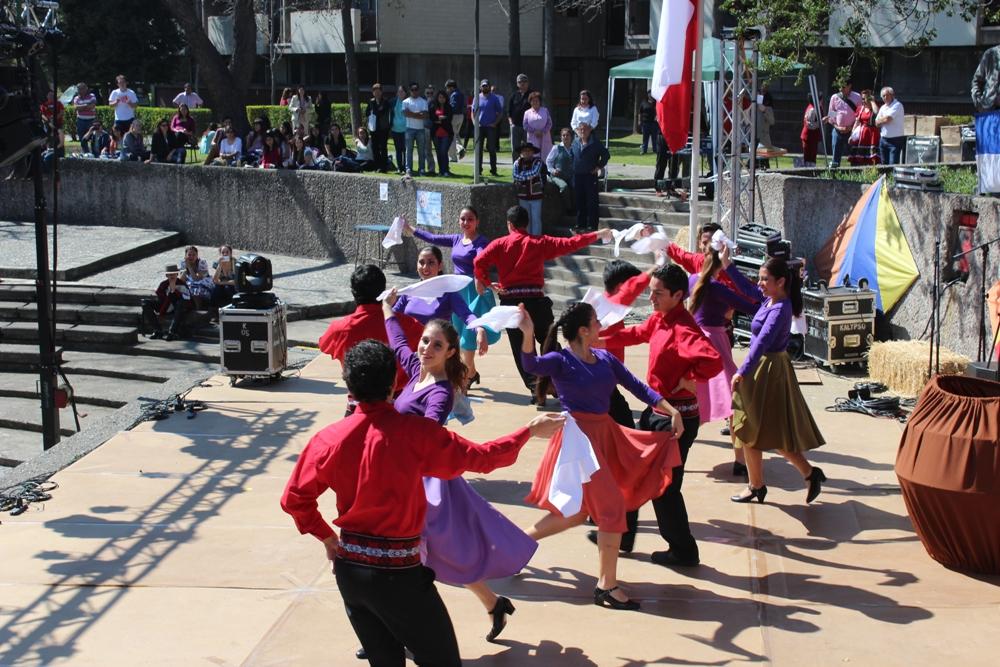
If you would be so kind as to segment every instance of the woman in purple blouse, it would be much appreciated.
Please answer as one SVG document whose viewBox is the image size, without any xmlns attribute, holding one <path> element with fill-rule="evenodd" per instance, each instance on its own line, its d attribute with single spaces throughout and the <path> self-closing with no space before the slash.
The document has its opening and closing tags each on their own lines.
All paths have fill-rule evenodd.
<svg viewBox="0 0 1000 667">
<path fill-rule="evenodd" d="M 463 478 L 444 480 L 427 477 L 423 480 L 428 503 L 424 533 L 424 564 L 435 572 L 438 580 L 455 585 L 463 585 L 477 596 L 491 617 L 491 629 L 485 638 L 492 642 L 505 627 L 507 616 L 515 611 L 509 598 L 496 595 L 483 580 L 511 576 L 518 573 L 530 561 L 538 544 L 477 494 Z M 458 355 L 458 334 L 446 319 L 429 319 L 422 333 L 415 353 L 409 346 L 405 332 L 395 316 L 393 305 L 398 302 L 394 289 L 383 302 L 387 336 L 400 366 L 411 378 L 393 403 L 399 413 L 420 415 L 444 425 L 454 404 L 455 391 L 463 391 L 467 372 Z"/>
<path fill-rule="evenodd" d="M 732 379 L 733 403 L 732 432 L 737 446 L 743 448 L 749 475 L 749 488 L 741 494 L 730 497 L 733 502 L 763 502 L 767 492 L 763 474 L 762 455 L 763 450 L 776 450 L 792 463 L 808 483 L 807 504 L 817 497 L 826 478 L 821 469 L 809 464 L 803 453 L 825 443 L 801 392 L 787 352 L 792 317 L 800 314 L 802 309 L 801 278 L 783 259 L 771 258 L 760 269 L 756 286 L 735 268 L 726 249 L 721 256 L 725 269 L 738 288 L 760 304 L 751 326 L 751 342 L 748 354 Z"/>
<path fill-rule="evenodd" d="M 563 448 L 565 429 L 560 429 L 549 442 L 527 500 L 549 512 L 528 531 L 529 536 L 540 539 L 581 524 L 590 515 L 598 527 L 599 577 L 594 593 L 595 604 L 616 609 L 638 609 L 639 605 L 619 588 L 617 578 L 617 558 L 622 534 L 627 528 L 625 515 L 663 493 L 670 481 L 673 468 L 680 465 L 680 454 L 676 438 L 684 430 L 680 413 L 656 392 L 635 377 L 613 354 L 593 346 L 600 341 L 600 323 L 591 304 L 579 302 L 569 306 L 549 330 L 541 357 L 534 352 L 534 325 L 521 304 L 523 333 L 522 362 L 525 371 L 539 376 L 537 395 L 544 396 L 550 380 L 555 384 L 564 411 L 571 413 L 573 422 L 586 437 L 599 467 L 585 483 L 571 489 L 556 481 L 560 476 L 557 467 Z M 645 403 L 673 417 L 674 431 L 649 432 L 630 429 L 616 423 L 608 414 L 612 392 L 619 383 Z M 579 494 L 579 510 L 568 516 L 563 513 L 570 505 L 562 503 L 560 510 L 550 500 L 552 487 L 558 483 L 555 495 Z M 555 352 L 557 334 L 561 330 L 569 347 Z M 568 456 L 576 456 L 575 448 L 570 448 Z"/>
<path fill-rule="evenodd" d="M 451 257 L 455 274 L 474 277 L 473 265 L 477 254 L 489 244 L 490 240 L 478 233 L 479 219 L 478 212 L 472 206 L 466 206 L 460 211 L 459 220 L 460 234 L 434 234 L 426 230 L 415 228 L 406 223 L 404 232 L 432 245 L 451 248 Z M 456 312 L 450 319 L 460 335 L 461 359 L 469 370 L 469 385 L 479 382 L 479 375 L 476 370 L 475 361 L 476 350 L 480 348 L 479 341 L 480 337 L 485 335 L 488 344 L 492 345 L 499 341 L 501 335 L 486 329 L 470 330 L 465 325 L 467 320 L 463 320 Z M 480 296 L 474 282 L 458 294 L 475 317 L 483 315 L 497 304 L 491 290 L 485 290 Z"/>
</svg>

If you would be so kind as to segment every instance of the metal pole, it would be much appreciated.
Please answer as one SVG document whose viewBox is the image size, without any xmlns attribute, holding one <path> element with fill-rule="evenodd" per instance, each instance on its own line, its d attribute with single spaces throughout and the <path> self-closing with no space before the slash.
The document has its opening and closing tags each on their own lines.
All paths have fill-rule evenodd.
<svg viewBox="0 0 1000 667">
<path fill-rule="evenodd" d="M 823 116 L 819 98 L 817 85 L 815 75 L 810 74 L 809 79 L 810 91 L 815 111 L 820 124 L 820 134 L 823 146 L 824 157 L 826 162 L 826 166 L 829 170 L 829 155 L 827 145 L 825 129 L 825 124 L 822 120 Z"/>
<path fill-rule="evenodd" d="M 730 236 L 734 241 L 738 240 L 739 213 L 741 189 L 739 185 L 742 174 L 741 155 L 743 147 L 742 132 L 742 104 L 743 60 L 740 56 L 743 46 L 742 40 L 735 40 L 734 44 L 733 67 L 733 80 L 731 96 L 731 132 L 730 149 L 731 153 L 730 168 L 731 198 L 730 213 Z"/>
<path fill-rule="evenodd" d="M 609 149 L 610 133 L 610 127 L 612 107 L 612 101 L 615 89 L 615 78 L 609 76 L 608 89 L 605 140 L 605 147 Z M 604 191 L 608 192 L 608 174 L 609 170 L 606 164 L 604 171 Z"/>
<path fill-rule="evenodd" d="M 479 60 L 480 56 L 480 33 L 479 29 L 480 5 L 480 0 L 475 0 L 474 11 L 474 81 L 470 92 L 473 96 L 472 117 L 474 132 L 474 151 L 473 180 L 474 184 L 479 184 L 481 180 L 481 172 L 482 150 L 480 140 L 480 134 L 481 130 L 478 117 L 480 90 L 479 82 L 480 78 Z"/>
<path fill-rule="evenodd" d="M 752 49 L 752 63 L 750 95 L 751 99 L 749 162 L 749 209 L 747 217 L 749 223 L 753 223 L 755 219 L 755 203 L 757 148 L 757 141 L 756 124 L 759 108 L 756 97 L 758 89 L 758 71 L 759 67 L 757 45 L 754 39 Z M 742 52 L 745 56 L 745 47 Z"/>
<path fill-rule="evenodd" d="M 699 221 L 699 181 L 701 164 L 700 147 L 701 132 L 702 72 L 703 48 L 703 28 L 704 0 L 699 0 L 696 11 L 696 41 L 694 59 L 694 92 L 692 122 L 692 142 L 690 176 L 689 216 L 689 245 L 691 251 L 697 251 L 699 237 L 698 233 Z"/>
</svg>

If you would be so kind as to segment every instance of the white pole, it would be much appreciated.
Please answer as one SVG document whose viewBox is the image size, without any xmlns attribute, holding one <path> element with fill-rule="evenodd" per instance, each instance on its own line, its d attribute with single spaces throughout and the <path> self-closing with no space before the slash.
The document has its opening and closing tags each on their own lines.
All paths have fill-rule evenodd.
<svg viewBox="0 0 1000 667">
<path fill-rule="evenodd" d="M 694 86 L 692 126 L 692 142 L 690 176 L 689 219 L 689 244 L 691 251 L 697 251 L 698 246 L 699 210 L 698 200 L 700 167 L 700 160 L 701 120 L 703 35 L 704 27 L 703 18 L 705 1 L 697 0 L 698 4 L 696 18 L 696 48 L 694 58 Z"/>
<path fill-rule="evenodd" d="M 614 77 L 609 77 L 608 89 L 607 110 L 605 123 L 606 127 L 605 138 L 605 148 L 609 149 L 610 133 L 610 126 L 612 105 L 612 101 L 615 89 L 615 85 L 616 81 Z M 606 165 L 604 169 L 604 191 L 607 192 L 608 188 L 608 166 Z"/>
</svg>

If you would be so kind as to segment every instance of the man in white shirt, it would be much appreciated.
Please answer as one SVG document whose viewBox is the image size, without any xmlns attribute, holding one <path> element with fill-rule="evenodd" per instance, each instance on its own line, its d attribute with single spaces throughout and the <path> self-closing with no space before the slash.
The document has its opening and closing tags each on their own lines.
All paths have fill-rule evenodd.
<svg viewBox="0 0 1000 667">
<path fill-rule="evenodd" d="M 121 74 L 116 77 L 118 88 L 111 92 L 109 99 L 109 105 L 114 109 L 115 123 L 115 127 L 123 134 L 129 130 L 135 117 L 135 109 L 138 105 L 138 101 L 135 92 L 128 88 L 126 78 Z"/>
<path fill-rule="evenodd" d="M 90 130 L 95 121 L 97 98 L 89 89 L 86 83 L 77 83 L 77 93 L 73 98 L 71 103 L 75 110 L 77 115 L 76 126 L 76 135 L 81 144 L 81 148 L 82 152 L 87 153 L 91 152 L 89 142 L 83 139 L 83 138 Z"/>
<path fill-rule="evenodd" d="M 875 124 L 880 130 L 880 138 L 879 147 L 882 164 L 890 165 L 901 163 L 906 139 L 904 135 L 904 107 L 895 97 L 892 87 L 883 87 L 879 93 L 884 102 L 876 115 Z"/>
<path fill-rule="evenodd" d="M 406 148 L 406 170 L 408 176 L 413 176 L 414 143 L 417 144 L 418 165 L 419 165 L 418 175 L 424 176 L 426 152 L 426 142 L 424 122 L 428 115 L 428 102 L 420 96 L 420 86 L 414 81 L 409 87 L 410 96 L 403 100 L 401 104 L 406 122 L 405 142 Z"/>
<path fill-rule="evenodd" d="M 198 108 L 204 104 L 204 102 L 197 93 L 193 91 L 192 85 L 185 82 L 183 92 L 179 93 L 173 100 L 173 106 L 178 107 L 182 104 L 186 104 L 190 109 L 194 109 Z"/>
</svg>

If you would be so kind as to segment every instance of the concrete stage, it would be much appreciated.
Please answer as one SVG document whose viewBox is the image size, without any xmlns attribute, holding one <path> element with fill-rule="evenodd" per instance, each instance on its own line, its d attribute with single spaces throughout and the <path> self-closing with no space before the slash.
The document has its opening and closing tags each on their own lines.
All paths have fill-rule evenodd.
<svg viewBox="0 0 1000 667">
<path fill-rule="evenodd" d="M 489 619 L 471 593 L 441 585 L 467 665 L 611 666 L 760 664 L 831 665 L 996 664 L 996 628 L 1000 618 L 1000 579 L 983 579 L 945 569 L 927 556 L 910 527 L 892 468 L 902 426 L 897 422 L 823 411 L 849 388 L 849 382 L 822 374 L 822 383 L 802 387 L 829 444 L 810 457 L 830 478 L 816 504 L 804 506 L 805 486 L 790 465 L 774 455 L 767 459 L 769 494 L 765 505 L 737 505 L 727 499 L 742 486 L 730 476 L 732 455 L 716 424 L 705 425 L 689 459 L 685 493 L 702 559 L 701 567 L 676 572 L 649 563 L 648 552 L 664 548 L 649 508 L 644 508 L 636 553 L 620 562 L 620 579 L 643 606 L 640 612 L 611 611 L 591 604 L 597 556 L 582 527 L 544 541 L 531 565 L 518 577 L 493 582 L 496 590 L 511 597 L 517 608 L 498 644 L 484 642 Z M 0 665 L 186 665 L 361 665 L 352 655 L 357 646 L 320 543 L 299 534 L 277 503 L 287 476 L 312 432 L 343 414 L 345 391 L 337 363 L 319 357 L 295 377 L 275 386 L 232 388 L 218 376 L 190 395 L 210 405 L 193 420 L 178 415 L 122 433 L 53 478 L 60 484 L 51 500 L 18 517 L 3 516 L 0 621 Z M 485 388 L 473 390 L 477 420 L 459 431 L 478 440 L 498 435 L 536 415 L 517 385 L 505 342 L 480 361 Z M 533 439 L 514 466 L 486 477 L 470 475 L 475 488 L 521 526 L 531 525 L 542 513 L 522 503 L 546 443 Z M 633 370 L 644 372 L 645 347 L 629 355 Z M 327 496 L 322 507 L 331 516 L 335 498 Z"/>
</svg>

